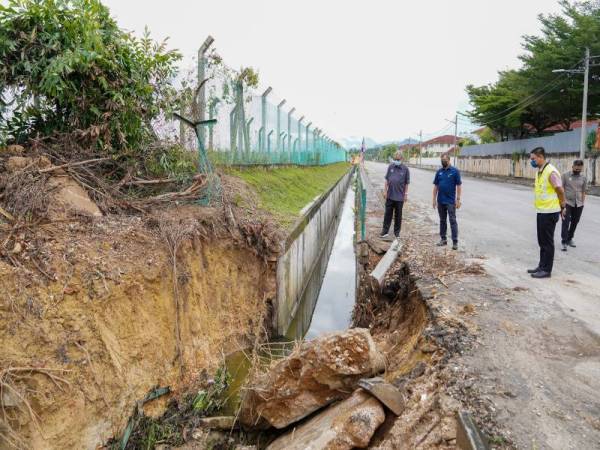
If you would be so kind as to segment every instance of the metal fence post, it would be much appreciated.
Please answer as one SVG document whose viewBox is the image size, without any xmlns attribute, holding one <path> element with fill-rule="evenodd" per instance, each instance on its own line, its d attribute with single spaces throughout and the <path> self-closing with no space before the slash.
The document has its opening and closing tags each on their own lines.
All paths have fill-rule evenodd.
<svg viewBox="0 0 600 450">
<path fill-rule="evenodd" d="M 237 150 L 236 137 L 237 136 L 236 123 L 237 118 L 236 117 L 236 111 L 237 107 L 235 106 L 234 106 L 231 111 L 229 115 L 230 123 L 230 151 L 234 152 Z"/>
<path fill-rule="evenodd" d="M 265 141 L 267 126 L 267 117 L 266 110 L 267 98 L 268 94 L 272 91 L 272 87 L 268 87 L 262 95 L 261 98 L 261 127 L 259 133 L 259 151 L 263 152 L 265 149 Z"/>
<path fill-rule="evenodd" d="M 296 108 L 294 106 L 288 113 L 288 144 L 287 148 L 289 153 L 291 150 L 292 141 L 291 122 L 291 117 L 294 112 L 295 112 Z"/>
<path fill-rule="evenodd" d="M 305 146 L 305 151 L 309 152 L 309 133 L 312 122 L 309 122 L 306 127 Z"/>
<path fill-rule="evenodd" d="M 302 123 L 305 117 L 306 116 L 302 116 L 298 121 L 298 136 L 297 140 L 298 142 L 297 149 L 298 151 L 302 151 L 302 133 L 301 131 L 302 127 Z"/>
<path fill-rule="evenodd" d="M 204 82 L 205 78 L 206 62 L 207 62 L 205 54 L 214 41 L 213 37 L 209 35 L 201 46 L 198 52 L 198 71 L 197 69 L 198 87 Z M 206 86 L 202 85 L 199 92 L 198 105 L 199 117 L 196 119 L 200 121 L 205 121 L 206 99 Z M 205 141 L 206 131 L 204 127 L 199 129 L 198 138 L 204 147 Z"/>
<path fill-rule="evenodd" d="M 286 102 L 285 98 L 278 104 L 277 109 L 277 143 L 276 150 L 280 152 L 282 150 L 282 146 L 281 133 L 282 135 L 281 126 L 281 109 L 282 107 Z"/>
<path fill-rule="evenodd" d="M 217 105 L 220 100 L 217 98 L 212 98 L 209 102 L 209 119 L 214 119 L 215 114 Z M 209 126 L 209 139 L 208 150 L 213 150 L 214 148 L 214 125 L 212 124 L 210 125 Z"/>
<path fill-rule="evenodd" d="M 270 153 L 271 151 L 271 137 L 274 132 L 274 130 L 270 130 L 270 131 L 267 136 L 267 152 Z"/>
<path fill-rule="evenodd" d="M 249 136 L 250 134 L 250 126 L 253 121 L 254 121 L 254 117 L 251 117 L 250 119 L 246 121 L 245 128 L 245 136 L 244 134 L 246 150 L 247 152 L 251 151 L 250 140 Z"/>
</svg>

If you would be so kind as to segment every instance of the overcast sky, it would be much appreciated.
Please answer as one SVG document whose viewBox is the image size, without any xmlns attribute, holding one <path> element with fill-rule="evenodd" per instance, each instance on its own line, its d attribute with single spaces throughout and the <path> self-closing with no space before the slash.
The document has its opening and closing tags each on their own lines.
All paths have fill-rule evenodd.
<svg viewBox="0 0 600 450">
<path fill-rule="evenodd" d="M 262 88 L 271 85 L 279 97 L 285 97 L 298 111 L 323 129 L 330 137 L 367 136 L 379 141 L 415 137 L 421 128 L 426 136 L 445 127 L 456 110 L 465 110 L 468 106 L 465 85 L 495 82 L 498 70 L 517 67 L 522 34 L 537 34 L 539 30 L 538 14 L 559 11 L 558 2 L 553 0 L 437 0 L 402 1 L 398 0 L 215 0 L 211 1 L 157 0 L 104 0 L 122 27 L 140 34 L 146 24 L 157 40 L 169 36 L 171 45 L 186 56 L 182 65 L 188 66 L 198 47 L 210 33 L 215 39 L 215 46 L 226 63 L 232 67 L 251 66 L 258 69 Z"/>
</svg>

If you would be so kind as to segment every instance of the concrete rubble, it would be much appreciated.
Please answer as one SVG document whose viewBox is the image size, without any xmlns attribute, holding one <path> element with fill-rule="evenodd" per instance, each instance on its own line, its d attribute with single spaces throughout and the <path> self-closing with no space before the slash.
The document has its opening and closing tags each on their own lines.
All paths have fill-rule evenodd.
<svg viewBox="0 0 600 450">
<path fill-rule="evenodd" d="M 397 416 L 401 415 L 405 408 L 405 401 L 400 390 L 380 377 L 377 377 L 369 379 L 364 379 L 359 381 L 358 385 L 375 397 L 388 408 Z"/>
<path fill-rule="evenodd" d="M 263 421 L 276 428 L 281 429 L 304 418 L 327 405 L 347 397 L 356 387 L 360 379 L 370 377 L 383 371 L 385 365 L 384 356 L 376 347 L 368 329 L 357 328 L 330 334 L 304 343 L 291 354 L 274 365 L 268 372 L 257 375 L 251 382 L 242 401 L 240 416 L 240 421 L 247 426 L 255 426 Z"/>
<path fill-rule="evenodd" d="M 385 421 L 385 412 L 380 402 L 362 389 L 358 389 L 347 399 L 340 402 L 283 435 L 268 446 L 266 450 L 349 450 L 353 448 L 366 448 L 377 428 Z"/>
</svg>

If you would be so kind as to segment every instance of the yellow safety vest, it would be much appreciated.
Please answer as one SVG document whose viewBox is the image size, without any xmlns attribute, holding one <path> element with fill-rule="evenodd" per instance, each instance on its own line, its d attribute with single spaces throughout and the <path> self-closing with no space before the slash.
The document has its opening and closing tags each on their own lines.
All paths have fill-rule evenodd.
<svg viewBox="0 0 600 450">
<path fill-rule="evenodd" d="M 560 212 L 561 210 L 559 199 L 555 190 L 550 181 L 550 175 L 555 171 L 560 177 L 560 174 L 556 168 L 548 162 L 540 174 L 539 170 L 536 175 L 535 184 L 535 208 L 538 213 L 551 213 Z"/>
</svg>

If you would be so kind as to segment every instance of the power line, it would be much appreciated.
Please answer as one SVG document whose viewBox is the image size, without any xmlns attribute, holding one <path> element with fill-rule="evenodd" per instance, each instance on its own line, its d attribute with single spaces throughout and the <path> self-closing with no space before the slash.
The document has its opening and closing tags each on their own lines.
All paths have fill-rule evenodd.
<svg viewBox="0 0 600 450">
<path fill-rule="evenodd" d="M 547 91 L 540 95 L 536 98 L 532 99 L 529 103 L 525 104 L 505 115 L 494 119 L 486 119 L 485 122 L 487 124 L 496 122 L 504 119 L 510 115 L 516 112 L 521 111 L 526 108 L 532 105 L 543 98 L 547 95 L 551 93 L 556 87 L 555 86 L 551 86 Z"/>
<path fill-rule="evenodd" d="M 423 135 L 427 137 L 435 136 L 439 135 L 439 134 L 449 130 L 451 128 L 452 124 L 448 123 L 450 124 L 447 124 L 442 128 L 436 131 L 429 133 L 424 133 Z"/>
<path fill-rule="evenodd" d="M 496 120 L 494 116 L 500 116 L 505 113 L 525 103 L 542 92 L 546 91 L 550 88 L 551 90 L 554 86 L 553 85 L 558 83 L 563 77 L 564 73 L 562 73 L 554 78 L 549 84 L 537 91 L 531 94 L 515 104 L 507 108 L 502 111 L 493 114 L 489 120 L 492 121 Z M 583 60 L 579 60 L 578 62 L 571 66 L 568 70 L 573 68 L 580 64 Z M 506 114 L 504 117 L 509 116 Z"/>
</svg>

